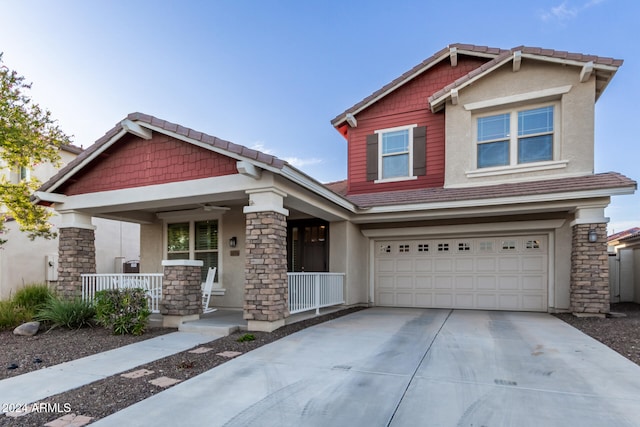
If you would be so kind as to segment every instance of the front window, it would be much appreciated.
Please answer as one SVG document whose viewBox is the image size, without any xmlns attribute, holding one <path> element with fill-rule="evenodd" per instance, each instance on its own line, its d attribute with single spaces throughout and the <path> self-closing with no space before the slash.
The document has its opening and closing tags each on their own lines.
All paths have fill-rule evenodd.
<svg viewBox="0 0 640 427">
<path fill-rule="evenodd" d="M 374 131 L 378 136 L 378 182 L 383 181 L 391 181 L 409 179 L 414 178 L 413 173 L 413 129 L 418 125 L 410 125 L 399 127 Z"/>
<path fill-rule="evenodd" d="M 482 168 L 513 165 L 553 160 L 554 120 L 554 106 L 546 106 L 545 107 L 527 110 L 516 111 L 495 115 L 477 118 L 477 167 Z"/>
<path fill-rule="evenodd" d="M 202 280 L 204 283 L 209 268 L 218 267 L 218 220 L 208 220 L 206 221 L 195 221 L 167 224 L 167 259 L 172 260 L 181 259 L 188 260 L 190 259 L 203 261 L 202 273 Z"/>
<path fill-rule="evenodd" d="M 382 133 L 381 135 L 382 141 L 382 179 L 385 179 L 409 176 L 409 129 Z"/>
</svg>

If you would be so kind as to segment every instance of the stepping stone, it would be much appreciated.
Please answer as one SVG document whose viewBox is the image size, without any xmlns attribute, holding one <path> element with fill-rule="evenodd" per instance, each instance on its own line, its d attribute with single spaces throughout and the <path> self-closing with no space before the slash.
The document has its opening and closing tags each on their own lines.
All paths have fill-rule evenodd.
<svg viewBox="0 0 640 427">
<path fill-rule="evenodd" d="M 46 427 L 80 427 L 86 425 L 94 418 L 86 416 L 73 414 L 68 414 L 59 418 L 43 425 Z"/>
<path fill-rule="evenodd" d="M 168 387 L 177 383 L 181 382 L 181 380 L 171 378 L 164 376 L 148 381 L 152 384 L 161 387 Z"/>
<path fill-rule="evenodd" d="M 189 351 L 188 351 L 189 353 L 200 354 L 208 352 L 214 349 L 207 347 L 200 347 Z"/>
<path fill-rule="evenodd" d="M 238 356 L 242 354 L 242 352 L 232 351 L 224 351 L 226 352 L 218 353 L 216 354 L 219 356 L 220 356 L 228 358 L 232 358 Z"/>
<path fill-rule="evenodd" d="M 139 370 L 138 370 L 123 374 L 121 374 L 121 378 L 122 377 L 133 379 L 138 378 L 155 373 L 153 371 L 145 369 L 141 369 Z"/>
</svg>

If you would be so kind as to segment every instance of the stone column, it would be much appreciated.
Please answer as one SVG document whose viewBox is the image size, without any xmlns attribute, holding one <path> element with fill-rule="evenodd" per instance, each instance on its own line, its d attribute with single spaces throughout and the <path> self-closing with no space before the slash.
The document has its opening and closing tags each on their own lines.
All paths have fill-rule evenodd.
<svg viewBox="0 0 640 427">
<path fill-rule="evenodd" d="M 606 219 L 602 215 L 604 208 L 596 211 L 597 215 L 585 213 L 584 209 L 576 214 L 576 219 L 572 224 L 571 280 L 570 285 L 570 308 L 574 315 L 582 317 L 591 316 L 604 317 L 610 310 L 609 269 L 608 264 Z M 589 233 L 595 233 L 596 242 L 589 242 Z"/>
<path fill-rule="evenodd" d="M 274 189 L 269 189 L 248 192 L 250 196 L 249 206 L 244 208 L 246 220 L 246 245 L 244 318 L 248 321 L 248 331 L 265 331 L 270 332 L 285 325 L 285 318 L 289 316 L 288 298 L 287 257 L 286 247 L 287 243 L 286 229 L 288 211 L 283 208 L 283 198 L 287 195 Z"/>
<path fill-rule="evenodd" d="M 82 285 L 81 274 L 96 274 L 95 226 L 90 222 L 92 217 L 74 212 L 62 213 L 62 221 L 59 227 L 58 254 L 58 279 L 55 289 L 56 293 L 63 298 L 70 299 L 80 298 L 82 293 Z"/>
<path fill-rule="evenodd" d="M 202 311 L 202 293 L 201 270 L 204 262 L 197 260 L 163 260 L 162 265 L 164 269 L 164 274 L 162 286 L 162 298 L 160 306 L 160 311 L 163 316 L 163 327 L 178 327 L 181 323 L 199 319 Z"/>
</svg>

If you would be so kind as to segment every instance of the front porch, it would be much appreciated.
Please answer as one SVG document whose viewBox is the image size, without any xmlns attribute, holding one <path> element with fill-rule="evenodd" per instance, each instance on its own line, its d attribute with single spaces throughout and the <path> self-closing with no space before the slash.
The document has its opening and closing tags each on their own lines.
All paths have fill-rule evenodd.
<svg viewBox="0 0 640 427">
<path fill-rule="evenodd" d="M 287 306 L 290 314 L 294 314 L 313 311 L 319 316 L 321 308 L 345 304 L 344 273 L 306 272 L 296 272 L 287 274 L 288 290 Z M 91 302 L 95 297 L 96 292 L 109 289 L 143 288 L 147 294 L 150 312 L 159 315 L 163 300 L 163 280 L 164 274 L 160 273 L 140 274 L 81 274 L 82 288 L 82 300 Z M 208 307 L 201 307 L 202 311 Z M 234 310 L 225 310 L 226 313 Z M 215 309 L 215 296 L 213 302 Z"/>
</svg>

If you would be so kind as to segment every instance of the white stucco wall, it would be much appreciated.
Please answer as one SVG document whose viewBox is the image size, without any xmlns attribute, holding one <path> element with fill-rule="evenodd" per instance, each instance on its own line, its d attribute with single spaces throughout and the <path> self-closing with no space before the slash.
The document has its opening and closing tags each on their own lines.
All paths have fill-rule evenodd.
<svg viewBox="0 0 640 427">
<path fill-rule="evenodd" d="M 360 304 L 365 304 L 369 302 L 368 256 L 369 250 L 368 239 L 363 236 L 360 231 L 359 226 L 346 221 L 330 222 L 330 256 L 329 263 L 331 272 L 336 272 L 345 273 L 346 286 L 345 287 L 345 300 L 347 305 Z"/>
<path fill-rule="evenodd" d="M 446 105 L 446 119 L 445 186 L 459 186 L 476 185 L 544 177 L 551 177 L 593 174 L 594 162 L 594 119 L 595 77 L 584 83 L 579 82 L 580 68 L 539 62 L 523 59 L 521 69 L 514 73 L 510 63 L 493 72 L 471 85 L 460 90 L 458 104 L 453 106 L 449 100 Z M 525 106 L 535 107 L 551 101 L 557 101 L 555 133 L 560 136 L 559 146 L 554 140 L 554 160 L 569 161 L 566 166 L 547 170 L 509 172 L 488 176 L 468 176 L 466 172 L 478 170 L 476 166 L 475 121 L 476 115 L 494 112 L 499 113 Z M 516 95 L 539 96 L 542 90 L 566 86 L 572 87 L 567 93 L 563 94 L 481 108 L 472 105 L 481 101 L 495 100 Z"/>
<path fill-rule="evenodd" d="M 47 240 L 40 238 L 30 241 L 26 235 L 20 232 L 15 222 L 8 222 L 7 227 L 10 231 L 5 237 L 8 241 L 0 251 L 0 299 L 6 299 L 15 293 L 17 289 L 25 285 L 46 282 L 45 256 L 50 255 L 56 256 L 58 252 L 58 239 Z M 94 218 L 92 222 L 96 227 L 96 265 L 97 273 L 112 273 L 119 272 L 117 262 L 129 260 L 138 258 L 140 252 L 139 239 L 139 226 L 135 224 Z M 50 221 L 56 229 L 61 219 L 56 215 Z"/>
</svg>

